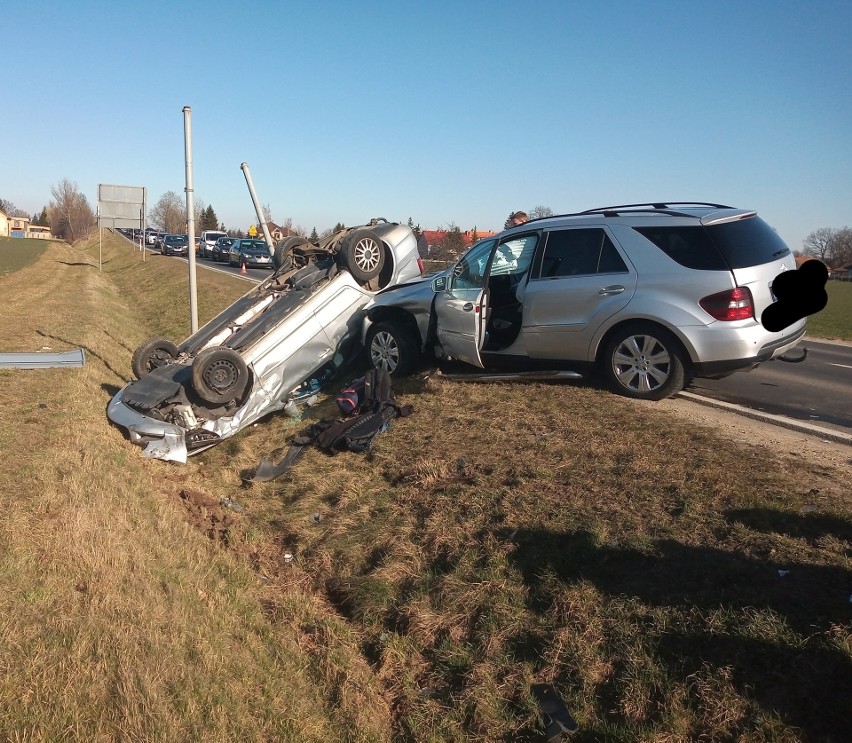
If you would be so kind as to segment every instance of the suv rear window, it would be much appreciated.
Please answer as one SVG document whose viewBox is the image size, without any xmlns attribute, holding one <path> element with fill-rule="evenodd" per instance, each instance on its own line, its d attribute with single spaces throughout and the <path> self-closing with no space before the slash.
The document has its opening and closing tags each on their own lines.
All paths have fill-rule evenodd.
<svg viewBox="0 0 852 743">
<path fill-rule="evenodd" d="M 638 227 L 634 229 L 649 240 L 679 264 L 688 268 L 703 270 L 730 270 L 764 264 L 788 255 L 790 251 L 778 234 L 759 217 L 750 217 L 745 219 L 708 226 Z"/>
<path fill-rule="evenodd" d="M 768 224 L 758 217 L 749 218 L 707 227 L 707 231 L 725 258 L 732 269 L 742 268 L 764 264 L 788 255 L 791 251 L 778 234 Z"/>
</svg>

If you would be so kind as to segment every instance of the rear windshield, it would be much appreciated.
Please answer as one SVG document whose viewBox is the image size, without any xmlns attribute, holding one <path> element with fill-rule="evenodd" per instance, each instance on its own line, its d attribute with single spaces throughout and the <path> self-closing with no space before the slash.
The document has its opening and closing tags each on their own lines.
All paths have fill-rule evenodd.
<svg viewBox="0 0 852 743">
<path fill-rule="evenodd" d="M 773 229 L 757 216 L 707 227 L 701 226 L 639 227 L 634 229 L 648 239 L 679 264 L 688 268 L 703 270 L 725 270 L 743 268 L 767 263 L 789 254 L 790 250 Z"/>
<path fill-rule="evenodd" d="M 790 250 L 778 234 L 768 224 L 757 216 L 723 224 L 707 227 L 707 231 L 733 270 L 767 263 L 790 254 Z"/>
</svg>

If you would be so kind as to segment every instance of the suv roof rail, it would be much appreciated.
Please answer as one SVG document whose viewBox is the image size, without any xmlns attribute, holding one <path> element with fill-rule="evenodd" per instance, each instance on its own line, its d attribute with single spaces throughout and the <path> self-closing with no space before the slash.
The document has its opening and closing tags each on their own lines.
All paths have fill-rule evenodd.
<svg viewBox="0 0 852 743">
<path fill-rule="evenodd" d="M 585 215 L 602 213 L 605 216 L 617 216 L 621 211 L 642 212 L 659 212 L 674 216 L 689 216 L 671 207 L 697 206 L 710 207 L 724 209 L 734 208 L 726 205 L 707 202 L 700 202 L 684 201 L 682 202 L 655 202 L 632 204 L 618 205 L 591 209 L 578 213 Z"/>
</svg>

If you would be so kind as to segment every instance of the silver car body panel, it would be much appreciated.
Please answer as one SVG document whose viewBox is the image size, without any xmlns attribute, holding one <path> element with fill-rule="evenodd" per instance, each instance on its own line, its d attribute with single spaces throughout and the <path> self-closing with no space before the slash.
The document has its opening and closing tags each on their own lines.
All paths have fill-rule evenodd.
<svg viewBox="0 0 852 743">
<path fill-rule="evenodd" d="M 362 323 L 360 312 L 376 293 L 359 285 L 348 271 L 341 270 L 329 279 L 324 279 L 311 289 L 303 301 L 276 288 L 277 272 L 256 286 L 178 346 L 180 355 L 176 362 L 154 372 L 150 376 L 178 378 L 188 377 L 192 358 L 205 348 L 216 346 L 234 347 L 246 363 L 251 377 L 250 390 L 236 409 L 214 410 L 192 405 L 169 405 L 171 421 L 161 420 L 130 406 L 134 385 L 145 385 L 147 377 L 129 383 L 113 397 L 106 411 L 110 421 L 128 430 L 131 441 L 144 447 L 144 456 L 180 462 L 244 428 L 264 416 L 283 408 L 300 385 L 328 363 L 340 363 L 339 352 L 345 342 L 356 339 Z M 415 239 L 409 228 L 392 223 L 373 227 L 388 248 L 387 258 L 391 263 L 387 281 L 389 285 L 421 277 Z M 210 444 L 189 450 L 186 435 L 191 431 L 207 431 L 217 436 Z M 282 305 L 285 316 L 268 321 L 277 302 L 290 302 L 293 306 Z"/>
</svg>

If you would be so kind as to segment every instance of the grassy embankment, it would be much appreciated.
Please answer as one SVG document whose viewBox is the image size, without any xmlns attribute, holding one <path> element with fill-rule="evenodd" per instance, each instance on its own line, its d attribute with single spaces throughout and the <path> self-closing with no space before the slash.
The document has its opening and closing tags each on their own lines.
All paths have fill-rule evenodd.
<svg viewBox="0 0 852 743">
<path fill-rule="evenodd" d="M 808 318 L 808 333 L 810 337 L 852 341 L 852 282 L 842 281 L 828 281 L 826 287 L 826 291 L 828 295 L 828 302 L 825 309 Z"/>
<path fill-rule="evenodd" d="M 552 681 L 580 723 L 582 741 L 845 740 L 852 721 L 852 637 L 849 606 L 851 529 L 847 463 L 819 469 L 790 453 L 734 444 L 592 387 L 545 385 L 457 385 L 434 376 L 399 383 L 398 396 L 416 410 L 379 437 L 370 456 L 306 454 L 287 478 L 242 490 L 238 472 L 283 449 L 300 424 L 278 415 L 181 466 L 146 460 L 106 422 L 103 406 L 128 375 L 131 350 L 147 335 L 186 335 L 185 263 L 156 256 L 142 267 L 138 254 L 109 242 L 102 276 L 97 274 L 97 241 L 79 250 L 53 247 L 37 265 L 0 281 L 13 313 L 0 320 L 3 338 L 15 337 L 20 349 L 87 347 L 86 369 L 0 372 L 0 399 L 4 410 L 3 531 L 0 730 L 9 737 L 178 739 L 541 740 L 531 684 Z M 199 278 L 202 320 L 243 292 L 246 285 L 202 271 Z M 237 515 L 217 505 L 223 496 L 246 508 Z M 325 401 L 315 415 L 333 415 L 333 402 Z"/>
</svg>

